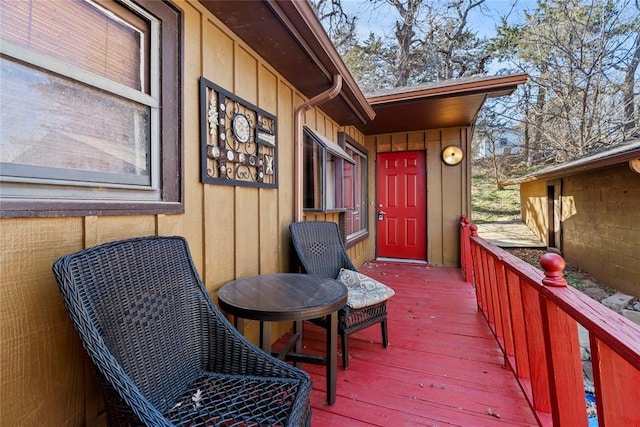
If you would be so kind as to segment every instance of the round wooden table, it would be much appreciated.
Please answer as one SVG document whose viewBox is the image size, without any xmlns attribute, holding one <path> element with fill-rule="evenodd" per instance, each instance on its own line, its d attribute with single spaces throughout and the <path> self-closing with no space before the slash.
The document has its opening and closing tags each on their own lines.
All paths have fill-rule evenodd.
<svg viewBox="0 0 640 427">
<path fill-rule="evenodd" d="M 260 346 L 267 353 L 271 354 L 271 330 L 268 324 L 265 328 L 264 321 L 294 321 L 294 333 L 292 338 L 278 355 L 282 359 L 293 361 L 326 365 L 327 391 L 327 401 L 330 406 L 335 402 L 336 391 L 337 349 L 337 326 L 338 310 L 346 305 L 347 299 L 347 288 L 342 284 L 335 280 L 304 274 L 280 273 L 274 274 L 252 276 L 231 281 L 220 288 L 218 294 L 220 307 L 228 313 L 236 317 L 236 327 L 238 317 L 260 321 Z M 326 353 L 324 357 L 300 354 L 302 326 L 299 322 L 328 315 L 327 342 Z M 295 343 L 296 352 L 290 351 Z"/>
</svg>

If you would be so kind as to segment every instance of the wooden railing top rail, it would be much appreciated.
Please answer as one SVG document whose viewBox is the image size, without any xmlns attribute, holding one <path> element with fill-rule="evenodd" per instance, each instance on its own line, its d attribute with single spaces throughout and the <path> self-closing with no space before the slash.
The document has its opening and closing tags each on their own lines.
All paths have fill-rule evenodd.
<svg viewBox="0 0 640 427">
<path fill-rule="evenodd" d="M 473 234 L 473 226 L 470 226 L 471 238 L 475 243 L 491 253 L 499 259 L 508 270 L 514 273 L 568 314 L 584 327 L 614 350 L 633 365 L 640 368 L 640 326 L 634 323 L 574 288 L 569 286 L 563 287 L 555 287 L 545 286 L 542 282 L 546 275 L 540 270 L 478 236 Z"/>
</svg>

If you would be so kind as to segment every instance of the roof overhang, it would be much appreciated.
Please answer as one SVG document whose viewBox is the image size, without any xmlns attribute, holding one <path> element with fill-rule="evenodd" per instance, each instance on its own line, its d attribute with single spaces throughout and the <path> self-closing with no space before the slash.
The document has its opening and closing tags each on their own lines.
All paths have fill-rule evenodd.
<svg viewBox="0 0 640 427">
<path fill-rule="evenodd" d="M 527 81 L 528 74 L 516 74 L 504 76 L 486 76 L 463 78 L 405 88 L 395 88 L 383 93 L 372 94 L 367 97 L 376 114 L 375 120 L 357 127 L 366 134 L 376 134 L 466 126 L 471 126 L 484 102 L 488 98 L 509 95 L 520 85 Z"/>
<path fill-rule="evenodd" d="M 341 125 L 349 125 L 362 124 L 372 120 L 375 113 L 336 50 L 311 7 L 307 1 L 277 1 L 273 0 L 251 1 L 234 1 L 200 0 L 202 4 L 272 66 L 304 96 L 310 98 L 332 87 L 333 75 L 341 75 L 343 79 L 343 86 L 339 95 L 319 107 L 331 118 Z"/>
<path fill-rule="evenodd" d="M 503 185 L 514 185 L 532 181 L 555 179 L 616 165 L 636 161 L 640 158 L 640 139 L 636 139 L 627 143 L 615 146 L 605 150 L 573 160 L 563 164 L 543 169 L 539 171 L 528 174 L 524 176 L 504 181 Z"/>
</svg>

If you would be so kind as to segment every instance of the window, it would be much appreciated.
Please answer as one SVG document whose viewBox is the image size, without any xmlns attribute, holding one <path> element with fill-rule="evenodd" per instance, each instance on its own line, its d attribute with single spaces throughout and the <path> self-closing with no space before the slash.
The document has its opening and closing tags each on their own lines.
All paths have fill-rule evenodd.
<svg viewBox="0 0 640 427">
<path fill-rule="evenodd" d="M 304 199 L 303 203 L 304 209 L 318 211 L 341 210 L 345 208 L 343 178 L 345 162 L 352 164 L 356 161 L 341 147 L 313 130 L 305 126 L 304 131 L 303 152 L 304 164 L 303 180 L 304 186 Z"/>
<path fill-rule="evenodd" d="M 344 206 L 345 210 L 344 219 L 344 228 L 347 242 L 353 241 L 368 235 L 368 165 L 367 150 L 359 145 L 344 133 L 339 133 L 338 137 L 340 145 L 344 145 L 347 154 L 354 159 L 354 163 L 344 162 Z"/>
<path fill-rule="evenodd" d="M 110 2 L 99 0 L 76 0 L 63 3 L 34 0 L 0 2 L 2 21 L 0 28 L 0 118 L 2 125 L 0 136 L 0 195 L 2 203 L 2 216 L 49 216 L 62 215 L 182 212 L 181 189 L 181 118 L 180 114 L 181 84 L 181 13 L 168 3 L 149 0 Z"/>
</svg>

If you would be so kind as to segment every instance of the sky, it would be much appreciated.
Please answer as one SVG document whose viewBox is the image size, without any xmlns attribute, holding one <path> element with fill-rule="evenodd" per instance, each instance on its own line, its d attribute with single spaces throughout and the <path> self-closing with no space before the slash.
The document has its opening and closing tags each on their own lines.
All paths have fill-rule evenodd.
<svg viewBox="0 0 640 427">
<path fill-rule="evenodd" d="M 508 22 L 512 24 L 524 21 L 524 12 L 537 8 L 537 0 L 486 0 L 482 7 L 473 9 L 469 17 L 469 29 L 480 37 L 493 37 L 496 33 L 496 28 L 500 21 L 500 17 L 508 14 Z M 389 36 L 393 35 L 393 27 L 398 15 L 394 8 L 383 1 L 375 2 L 371 0 L 342 0 L 342 6 L 346 13 L 357 16 L 356 31 L 360 39 L 366 39 L 371 31 L 379 35 Z M 505 65 L 497 61 L 492 61 L 488 66 L 488 74 L 496 74 Z M 426 0 L 427 2 L 445 4 L 446 0 Z"/>
<path fill-rule="evenodd" d="M 534 9 L 537 4 L 537 0 L 486 0 L 482 11 L 475 8 L 470 16 L 470 29 L 480 36 L 492 37 L 495 33 L 495 28 L 499 22 L 500 16 L 510 12 L 509 23 L 520 22 L 523 18 L 525 10 Z M 380 1 L 376 7 L 371 0 L 343 0 L 342 4 L 347 14 L 358 16 L 357 31 L 361 38 L 366 38 L 371 31 L 378 34 L 392 34 L 394 21 L 398 15 L 392 7 Z M 443 1 L 426 0 L 432 3 L 446 3 Z"/>
</svg>

